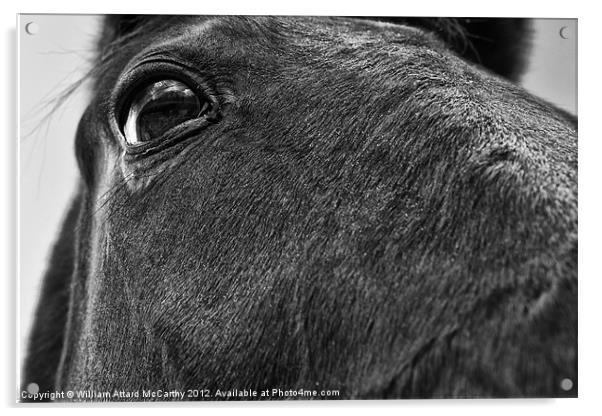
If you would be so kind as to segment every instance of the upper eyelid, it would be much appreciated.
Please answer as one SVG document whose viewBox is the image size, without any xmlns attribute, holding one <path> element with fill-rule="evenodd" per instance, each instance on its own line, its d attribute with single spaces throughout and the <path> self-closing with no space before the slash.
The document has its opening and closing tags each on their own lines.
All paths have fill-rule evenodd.
<svg viewBox="0 0 602 416">
<path fill-rule="evenodd" d="M 224 106 L 235 101 L 235 87 L 234 82 L 235 74 L 229 71 L 230 67 L 221 65 L 218 58 L 200 48 L 195 48 L 193 53 L 185 49 L 178 49 L 171 43 L 164 43 L 142 51 L 130 58 L 121 71 L 116 86 L 113 90 L 121 90 L 120 84 L 126 83 L 135 74 L 149 65 L 158 64 L 173 64 L 190 75 L 200 88 L 211 100 L 218 97 Z"/>
<path fill-rule="evenodd" d="M 152 54 L 146 54 L 132 59 L 132 63 L 128 63 L 123 71 L 116 84 L 113 95 L 118 94 L 130 84 L 134 82 L 141 76 L 140 72 L 144 72 L 146 68 L 155 64 L 161 66 L 173 65 L 176 69 L 173 73 L 182 72 L 188 72 L 193 73 L 197 72 L 195 68 L 178 58 L 168 53 L 157 51 Z"/>
<path fill-rule="evenodd" d="M 161 50 L 150 53 L 146 53 L 139 57 L 132 59 L 133 63 L 131 67 L 126 69 L 124 72 L 128 72 L 135 71 L 139 67 L 147 65 L 154 63 L 172 63 L 190 71 L 198 71 L 194 67 L 186 62 L 186 61 L 171 53 L 166 51 L 159 51 Z"/>
<path fill-rule="evenodd" d="M 123 71 L 117 82 L 113 92 L 114 98 L 130 85 L 135 82 L 140 78 L 144 76 L 144 72 L 149 72 L 149 76 L 153 76 L 152 72 L 155 72 L 157 66 L 165 71 L 167 76 L 172 76 L 186 83 L 192 82 L 196 85 L 190 85 L 197 91 L 206 94 L 211 98 L 213 94 L 213 89 L 200 70 L 189 63 L 185 60 L 165 51 L 155 51 L 151 53 L 145 53 L 137 57 L 133 58 Z M 169 69 L 165 69 L 169 66 Z"/>
</svg>

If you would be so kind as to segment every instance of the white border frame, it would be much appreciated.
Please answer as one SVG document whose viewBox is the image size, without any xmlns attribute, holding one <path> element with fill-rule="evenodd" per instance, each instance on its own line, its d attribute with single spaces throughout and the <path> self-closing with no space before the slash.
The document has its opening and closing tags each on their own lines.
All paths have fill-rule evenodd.
<svg viewBox="0 0 602 416">
<path fill-rule="evenodd" d="M 7 369 L 0 388 L 5 406 L 40 409 L 41 405 L 15 405 L 15 375 L 11 369 L 21 364 L 13 362 L 15 355 L 15 289 L 17 285 L 15 279 L 19 255 L 16 251 L 18 209 L 14 202 L 19 193 L 16 183 L 16 138 L 18 134 L 18 106 L 15 112 L 14 105 L 18 98 L 15 68 L 16 57 L 16 13 L 67 13 L 90 14 L 122 13 L 175 14 L 301 14 L 324 15 L 414 15 L 579 18 L 578 86 L 580 127 L 579 142 L 579 181 L 581 193 L 579 207 L 581 248 L 579 252 L 580 285 L 579 292 L 579 399 L 520 400 L 378 401 L 259 403 L 195 403 L 194 411 L 244 412 L 261 413 L 273 411 L 302 414 L 319 410 L 330 411 L 335 407 L 343 407 L 345 412 L 364 412 L 373 406 L 384 413 L 415 412 L 430 414 L 470 414 L 505 415 L 516 412 L 544 412 L 548 415 L 565 415 L 569 413 L 590 414 L 600 409 L 597 399 L 601 373 L 600 360 L 602 349 L 598 332 L 602 290 L 597 259 L 601 227 L 599 190 L 601 142 L 597 124 L 600 92 L 599 74 L 600 70 L 600 17 L 593 2 L 589 7 L 578 1 L 527 1 L 507 0 L 493 4 L 477 1 L 423 1 L 408 3 L 399 1 L 373 0 L 369 2 L 309 0 L 293 3 L 272 1 L 182 2 L 125 3 L 121 0 L 105 0 L 100 4 L 60 0 L 51 1 L 29 0 L 17 4 L 3 5 L 2 19 L 5 29 L 4 89 L 6 96 L 2 103 L 6 139 L 2 141 L 1 153 L 5 158 L 1 185 L 4 198 L 2 222 L 4 233 L 0 261 L 6 268 L 2 279 L 5 309 L 5 332 L 3 347 L 3 368 Z M 45 405 L 43 411 L 52 413 L 70 411 L 74 405 Z M 125 406 L 113 403 L 108 405 L 94 405 L 85 412 L 104 413 L 107 406 L 112 408 Z M 156 404 L 153 411 L 163 412 L 167 404 Z M 143 404 L 126 407 L 150 407 Z"/>
</svg>

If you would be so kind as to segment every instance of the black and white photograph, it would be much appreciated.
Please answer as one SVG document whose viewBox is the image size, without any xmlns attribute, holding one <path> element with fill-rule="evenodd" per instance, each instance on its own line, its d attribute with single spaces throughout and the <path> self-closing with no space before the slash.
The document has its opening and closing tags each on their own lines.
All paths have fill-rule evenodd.
<svg viewBox="0 0 602 416">
<path fill-rule="evenodd" d="M 570 15 L 556 17 L 440 16 L 434 10 L 431 16 L 376 15 L 170 14 L 18 14 L 18 229 L 16 338 L 18 405 L 113 402 L 320 401 L 398 401 L 410 399 L 573 399 L 579 396 L 578 349 L 578 137 L 577 79 L 578 19 Z"/>
</svg>

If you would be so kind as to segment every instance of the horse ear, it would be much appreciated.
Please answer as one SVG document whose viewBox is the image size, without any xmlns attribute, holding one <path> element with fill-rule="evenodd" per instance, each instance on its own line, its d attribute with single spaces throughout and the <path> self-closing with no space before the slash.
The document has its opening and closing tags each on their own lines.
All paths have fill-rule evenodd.
<svg viewBox="0 0 602 416">
<path fill-rule="evenodd" d="M 434 33 L 441 39 L 456 53 L 465 59 L 482 66 L 506 78 L 517 81 L 525 70 L 531 43 L 531 19 L 517 18 L 442 18 L 420 17 L 370 17 L 370 19 L 412 26 Z"/>
<path fill-rule="evenodd" d="M 531 44 L 531 20 L 522 18 L 412 18 L 418 25 L 434 32 L 446 42 L 457 54 L 502 76 L 517 82 L 526 68 L 527 58 Z"/>
<path fill-rule="evenodd" d="M 457 19 L 464 32 L 465 40 L 458 42 L 457 38 L 451 47 L 464 58 L 490 69 L 496 73 L 517 82 L 527 66 L 527 59 L 531 46 L 532 28 L 530 19 L 512 18 L 463 18 Z"/>
</svg>

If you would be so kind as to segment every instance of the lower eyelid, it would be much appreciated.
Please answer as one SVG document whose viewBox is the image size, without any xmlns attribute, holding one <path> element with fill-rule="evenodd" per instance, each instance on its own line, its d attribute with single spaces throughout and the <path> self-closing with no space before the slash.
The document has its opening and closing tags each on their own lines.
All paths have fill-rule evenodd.
<svg viewBox="0 0 602 416">
<path fill-rule="evenodd" d="M 130 157 L 141 158 L 151 154 L 157 153 L 163 150 L 183 141 L 209 126 L 218 120 L 218 118 L 205 116 L 203 116 L 186 121 L 165 132 L 161 138 L 148 142 L 143 142 L 138 145 L 130 145 L 126 147 L 125 151 Z"/>
</svg>

